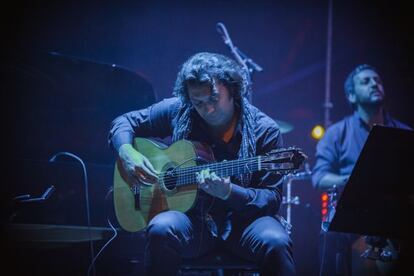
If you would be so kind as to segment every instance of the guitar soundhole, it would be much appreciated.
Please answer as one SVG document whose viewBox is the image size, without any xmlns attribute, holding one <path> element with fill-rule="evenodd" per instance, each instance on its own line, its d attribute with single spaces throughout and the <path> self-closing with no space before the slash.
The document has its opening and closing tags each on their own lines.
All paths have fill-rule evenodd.
<svg viewBox="0 0 414 276">
<path fill-rule="evenodd" d="M 174 172 L 174 168 L 172 167 L 165 171 L 165 176 L 163 177 L 163 181 L 164 185 L 167 190 L 173 190 L 177 187 L 176 186 L 178 179 L 178 174 Z"/>
</svg>

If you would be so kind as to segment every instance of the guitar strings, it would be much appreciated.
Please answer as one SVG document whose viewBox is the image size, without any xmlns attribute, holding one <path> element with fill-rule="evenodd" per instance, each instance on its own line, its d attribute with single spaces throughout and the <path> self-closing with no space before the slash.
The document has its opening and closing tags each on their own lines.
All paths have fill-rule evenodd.
<svg viewBox="0 0 414 276">
<path fill-rule="evenodd" d="M 271 158 L 263 154 L 262 156 L 256 156 L 248 158 L 241 160 L 235 160 L 225 161 L 202 165 L 198 165 L 194 166 L 181 168 L 177 170 L 172 177 L 166 178 L 171 172 L 167 171 L 162 172 L 156 175 L 163 179 L 164 186 L 168 189 L 175 186 L 182 186 L 186 184 L 190 184 L 196 182 L 196 177 L 195 173 L 207 168 L 210 168 L 211 170 L 221 172 L 219 173 L 225 172 L 231 169 L 231 173 L 224 173 L 227 175 L 234 175 L 233 170 L 237 170 L 237 173 L 244 173 L 239 171 L 246 167 L 250 170 L 257 170 L 260 157 L 262 159 L 261 162 L 267 162 Z M 265 168 L 267 164 L 262 164 L 263 168 Z"/>
<path fill-rule="evenodd" d="M 225 165 L 223 166 L 233 165 L 239 163 L 254 161 L 257 161 L 254 159 L 258 159 L 257 155 L 256 157 L 252 157 L 241 160 L 238 160 L 224 161 L 212 163 L 200 165 L 187 167 L 183 167 L 183 168 L 178 170 L 183 171 L 187 171 L 199 168 L 200 167 L 210 166 L 219 165 Z M 162 176 L 163 172 L 157 175 Z M 168 173 L 167 171 L 166 173 Z"/>
<path fill-rule="evenodd" d="M 195 166 L 179 169 L 176 177 L 171 177 L 170 179 L 164 180 L 164 185 L 168 188 L 170 187 L 183 185 L 189 183 L 195 182 L 195 177 L 196 179 L 195 173 L 201 171 L 202 169 L 209 168 L 216 171 L 223 172 L 229 170 L 238 170 L 242 169 L 247 166 L 253 166 L 258 165 L 257 161 L 258 157 L 249 158 L 242 160 L 232 161 L 228 161 L 217 163 L 203 165 Z M 163 178 L 169 173 L 167 172 L 161 173 L 158 175 Z M 256 168 L 250 168 L 254 170 Z M 234 173 L 230 173 L 231 175 Z"/>
<path fill-rule="evenodd" d="M 196 182 L 196 172 L 193 173 L 195 174 L 186 174 L 180 175 L 175 179 L 169 179 L 164 182 L 167 187 L 174 186 L 175 182 L 177 187 L 178 186 L 182 186 L 188 184 L 190 184 Z M 224 169 L 220 168 L 220 169 L 211 168 L 213 172 L 214 171 L 218 174 L 224 176 L 231 176 L 231 175 L 243 173 L 244 171 L 242 170 L 245 165 L 241 166 L 237 167 L 228 167 Z M 256 165 L 252 163 L 250 164 L 246 164 L 246 165 L 250 165 L 251 169 L 252 170 L 256 170 L 251 166 L 255 166 Z"/>
<path fill-rule="evenodd" d="M 173 188 L 175 186 L 184 186 L 188 184 L 191 184 L 196 182 L 196 177 L 195 173 L 199 171 L 200 170 L 192 170 L 192 173 L 188 173 L 188 172 L 180 174 L 179 175 L 178 173 L 176 177 L 167 178 L 167 179 L 163 181 L 164 185 L 167 189 Z M 229 176 L 241 173 L 245 173 L 243 171 L 239 171 L 242 169 L 247 165 L 249 166 L 250 164 L 249 170 L 257 171 L 258 167 L 258 164 L 249 162 L 245 162 L 245 164 L 238 164 L 241 166 L 226 166 L 225 168 L 221 168 L 217 169 L 212 168 L 213 171 L 218 171 L 224 175 Z M 231 169 L 231 173 L 225 173 L 230 169 Z M 284 170 L 288 171 L 293 170 L 290 168 Z M 235 170 L 239 170 L 236 173 L 232 172 Z M 266 165 L 264 165 L 263 168 L 266 168 Z M 197 168 L 201 167 L 203 166 L 197 166 Z M 282 170 L 284 169 L 279 169 Z"/>
<path fill-rule="evenodd" d="M 244 159 L 243 161 L 238 160 L 237 162 L 233 161 L 228 161 L 217 163 L 193 166 L 189 167 L 185 167 L 181 169 L 179 169 L 176 171 L 183 175 L 184 174 L 197 172 L 203 169 L 216 166 L 219 167 L 219 166 L 223 168 L 229 168 L 239 166 L 245 166 L 247 162 L 248 163 L 256 162 L 257 157 L 253 157 L 255 158 Z M 170 172 L 166 171 L 159 174 L 157 175 L 161 177 L 162 177 L 169 174 L 169 173 Z"/>
<path fill-rule="evenodd" d="M 218 162 L 209 164 L 192 166 L 190 167 L 185 167 L 176 171 L 178 171 L 182 174 L 191 173 L 191 175 L 195 171 L 199 171 L 205 168 L 206 167 L 222 166 L 224 169 L 242 165 L 245 166 L 247 162 L 248 163 L 252 161 L 257 162 L 259 157 L 255 156 L 256 157 L 252 157 L 241 160 L 235 160 Z M 156 174 L 160 177 L 163 177 L 171 173 L 169 171 L 165 171 L 158 174 Z M 259 156 L 262 158 L 261 162 L 265 162 L 268 161 L 269 157 L 265 156 Z"/>
</svg>

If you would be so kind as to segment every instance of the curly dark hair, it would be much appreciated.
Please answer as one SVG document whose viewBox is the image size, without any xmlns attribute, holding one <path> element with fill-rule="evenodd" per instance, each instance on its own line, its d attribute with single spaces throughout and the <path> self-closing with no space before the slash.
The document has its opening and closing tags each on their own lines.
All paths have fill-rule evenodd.
<svg viewBox="0 0 414 276">
<path fill-rule="evenodd" d="M 214 53 L 201 52 L 194 55 L 185 62 L 178 74 L 173 93 L 173 95 L 181 99 L 182 106 L 175 119 L 176 123 L 173 133 L 173 142 L 182 139 L 187 139 L 191 131 L 195 110 L 189 98 L 187 87 L 191 85 L 209 85 L 213 94 L 218 92 L 214 83 L 218 82 L 226 86 L 230 92 L 240 113 L 240 123 L 242 127 L 242 140 L 238 155 L 240 159 L 254 156 L 256 152 L 255 137 L 254 131 L 255 125 L 255 120 L 254 113 L 250 104 L 246 98 L 250 92 L 249 76 L 247 71 L 243 70 L 235 61 L 223 55 Z M 243 185 L 247 185 L 251 177 L 250 173 L 245 175 L 240 175 L 240 180 Z"/>
<path fill-rule="evenodd" d="M 213 93 L 217 93 L 214 85 L 216 81 L 226 86 L 235 100 L 239 104 L 242 97 L 247 97 L 251 92 L 251 88 L 248 77 L 248 73 L 237 63 L 233 60 L 223 55 L 215 53 L 201 52 L 190 57 L 182 66 L 177 76 L 173 92 L 173 95 L 179 97 L 185 105 L 191 105 L 188 94 L 187 87 L 194 85 L 209 85 L 213 91 Z"/>
</svg>

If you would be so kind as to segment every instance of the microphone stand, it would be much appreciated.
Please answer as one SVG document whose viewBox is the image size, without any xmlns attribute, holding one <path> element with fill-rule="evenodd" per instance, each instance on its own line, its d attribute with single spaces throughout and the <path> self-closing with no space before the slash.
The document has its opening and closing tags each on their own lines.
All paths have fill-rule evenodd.
<svg viewBox="0 0 414 276">
<path fill-rule="evenodd" d="M 76 160 L 81 164 L 83 170 L 84 182 L 85 195 L 86 207 L 86 212 L 88 227 L 89 240 L 91 259 L 91 265 L 88 269 L 87 275 L 89 276 L 91 270 L 91 268 L 94 276 L 96 273 L 96 271 L 94 263 L 95 257 L 94 247 L 94 243 L 92 238 L 91 225 L 90 211 L 89 188 L 88 179 L 86 167 L 84 162 L 81 158 L 74 154 L 69 152 L 58 152 L 49 159 L 50 164 L 51 163 L 56 162 L 57 159 L 62 156 L 67 156 Z"/>
<path fill-rule="evenodd" d="M 234 45 L 230 37 L 224 24 L 220 22 L 216 24 L 217 30 L 220 34 L 221 34 L 224 42 L 229 48 L 236 60 L 242 67 L 246 72 L 247 80 L 250 88 L 252 83 L 251 76 L 255 71 L 259 72 L 263 71 L 263 68 L 256 63 L 250 58 L 235 46 Z M 252 102 L 252 98 L 251 91 L 250 89 L 248 92 L 248 99 L 250 103 Z"/>
</svg>

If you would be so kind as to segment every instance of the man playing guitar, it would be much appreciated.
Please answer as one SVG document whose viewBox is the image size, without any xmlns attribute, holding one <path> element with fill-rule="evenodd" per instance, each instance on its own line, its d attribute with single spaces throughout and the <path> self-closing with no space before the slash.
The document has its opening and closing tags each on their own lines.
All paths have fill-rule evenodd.
<svg viewBox="0 0 414 276">
<path fill-rule="evenodd" d="M 247 73 L 234 61 L 220 54 L 206 53 L 199 53 L 186 60 L 178 74 L 174 90 L 174 98 L 166 99 L 147 108 L 122 115 L 113 121 L 109 137 L 110 144 L 117 153 L 120 161 L 119 166 L 124 172 L 125 178 L 133 179 L 147 197 L 140 196 L 140 206 L 146 205 L 160 194 L 173 194 L 178 186 L 174 185 L 168 188 L 170 183 L 181 183 L 193 177 L 199 188 L 194 206 L 186 212 L 171 210 L 167 206 L 184 200 L 175 198 L 163 200 L 147 209 L 144 215 L 151 217 L 146 230 L 145 268 L 148 275 L 177 275 L 181 258 L 196 258 L 212 250 L 217 242 L 222 244 L 226 249 L 239 256 L 256 262 L 264 275 L 294 275 L 295 271 L 290 238 L 277 216 L 282 199 L 282 175 L 262 169 L 262 157 L 282 146 L 280 130 L 276 122 L 248 102 L 246 97 L 251 90 Z M 173 155 L 180 160 L 170 167 L 169 162 L 161 162 L 155 155 L 151 160 L 139 151 L 140 146 L 147 147 L 145 140 L 134 140 L 135 137 L 158 137 L 162 138 L 172 136 L 174 152 L 183 153 Z M 201 157 L 183 157 L 188 151 L 187 143 L 181 143 L 182 139 L 197 141 L 196 151 L 222 162 L 218 165 L 231 169 L 236 162 L 245 162 L 236 173 L 222 174 L 214 167 L 203 167 L 198 171 L 185 166 L 197 159 L 209 159 Z M 202 145 L 209 145 L 208 149 L 198 151 Z M 183 198 L 194 195 L 185 191 Z M 166 209 L 157 214 L 152 209 Z M 186 175 L 179 177 L 178 169 Z M 166 169 L 160 172 L 163 163 Z M 253 167 L 252 159 L 257 166 Z"/>
</svg>

